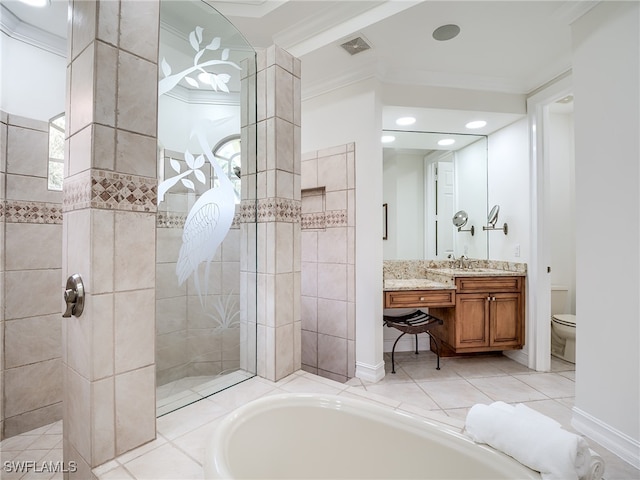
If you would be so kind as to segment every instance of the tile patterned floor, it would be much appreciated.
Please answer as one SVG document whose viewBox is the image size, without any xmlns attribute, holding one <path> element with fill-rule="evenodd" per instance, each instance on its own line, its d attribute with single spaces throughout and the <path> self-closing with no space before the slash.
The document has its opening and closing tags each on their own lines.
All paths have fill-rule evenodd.
<svg viewBox="0 0 640 480">
<path fill-rule="evenodd" d="M 557 420 L 569 431 L 574 431 L 570 425 L 574 394 L 574 365 L 556 359 L 552 359 L 552 371 L 548 373 L 535 372 L 505 357 L 457 358 L 443 358 L 440 371 L 435 370 L 435 357 L 428 351 L 418 355 L 408 352 L 396 354 L 396 375 L 390 373 L 390 358 L 387 357 L 388 373 L 382 381 L 372 384 L 355 379 L 343 384 L 301 371 L 295 373 L 278 382 L 271 382 L 257 377 L 159 418 L 157 424 L 157 439 L 95 469 L 94 473 L 99 480 L 132 479 L 171 480 L 201 479 L 205 440 L 228 412 L 247 402 L 268 395 L 287 392 L 305 392 L 326 393 L 359 398 L 409 412 L 446 423 L 455 428 L 462 428 L 467 411 L 475 402 L 488 403 L 498 400 L 514 403 L 521 402 Z M 61 421 L 52 425 L 5 440 L 0 445 L 1 461 L 12 460 L 61 459 Z M 604 458 L 606 465 L 605 480 L 625 480 L 640 479 L 640 472 L 589 439 L 590 446 Z M 48 474 L 21 474 L 2 471 L 1 479 L 62 479 L 58 473 Z"/>
</svg>

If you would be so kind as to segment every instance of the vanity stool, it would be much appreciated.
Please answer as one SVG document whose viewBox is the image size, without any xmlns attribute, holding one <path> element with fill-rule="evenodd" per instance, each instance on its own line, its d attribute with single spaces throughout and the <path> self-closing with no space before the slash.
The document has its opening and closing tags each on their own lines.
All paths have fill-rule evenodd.
<svg viewBox="0 0 640 480">
<path fill-rule="evenodd" d="M 443 324 L 443 320 L 433 316 L 420 310 L 408 314 L 397 316 L 383 315 L 384 324 L 388 327 L 392 327 L 402 332 L 395 341 L 392 350 L 392 374 L 396 374 L 394 356 L 396 345 L 400 339 L 407 333 L 415 335 L 415 354 L 418 354 L 418 333 L 427 333 L 435 346 L 437 359 L 437 365 L 436 369 L 440 371 L 440 350 L 437 339 L 428 331 L 434 326 Z"/>
</svg>

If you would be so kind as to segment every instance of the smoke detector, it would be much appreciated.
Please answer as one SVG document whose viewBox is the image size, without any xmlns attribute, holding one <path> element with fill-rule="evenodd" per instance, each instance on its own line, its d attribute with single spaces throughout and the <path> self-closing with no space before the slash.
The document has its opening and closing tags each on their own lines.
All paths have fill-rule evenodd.
<svg viewBox="0 0 640 480">
<path fill-rule="evenodd" d="M 371 45 L 361 36 L 357 37 L 353 39 L 341 44 L 340 46 L 347 51 L 350 55 L 354 55 L 362 52 L 367 50 L 371 48 Z"/>
</svg>

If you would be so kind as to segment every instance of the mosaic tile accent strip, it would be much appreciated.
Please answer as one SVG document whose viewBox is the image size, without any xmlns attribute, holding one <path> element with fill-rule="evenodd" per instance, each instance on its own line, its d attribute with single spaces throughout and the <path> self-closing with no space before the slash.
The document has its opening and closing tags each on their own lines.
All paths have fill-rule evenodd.
<svg viewBox="0 0 640 480">
<path fill-rule="evenodd" d="M 0 218 L 4 218 L 7 223 L 21 223 L 44 224 L 62 224 L 62 205 L 57 203 L 36 202 L 26 201 L 14 201 L 8 200 L 3 207 L 4 202 L 0 203 Z"/>
<path fill-rule="evenodd" d="M 185 214 L 173 212 L 158 212 L 156 219 L 156 228 L 184 228 L 185 223 L 187 215 Z"/>
<path fill-rule="evenodd" d="M 271 198 L 267 199 L 259 199 L 257 205 L 257 222 L 279 221 L 281 222 L 298 223 L 301 219 L 301 201 L 292 199 Z"/>
<path fill-rule="evenodd" d="M 315 212 L 313 213 L 302 214 L 301 219 L 301 229 L 304 230 L 326 229 L 326 223 L 325 212 Z"/>
<path fill-rule="evenodd" d="M 157 212 L 157 179 L 97 170 L 91 170 L 65 180 L 64 197 L 63 205 L 64 211 L 76 210 L 89 207 L 93 208 L 142 212 Z"/>
<path fill-rule="evenodd" d="M 257 216 L 257 211 L 256 200 L 242 200 L 240 206 L 240 211 L 235 213 L 234 222 L 238 221 L 238 223 L 255 223 Z"/>
<path fill-rule="evenodd" d="M 347 218 L 348 220 L 347 210 L 333 210 L 335 211 L 317 212 L 306 214 L 302 214 L 301 219 L 301 230 L 307 230 L 324 229 L 334 227 L 338 227 L 347 226 Z"/>
<path fill-rule="evenodd" d="M 332 227 L 347 226 L 347 220 L 348 216 L 346 208 L 345 210 L 339 210 L 327 211 L 325 212 L 326 218 L 326 227 Z"/>
</svg>

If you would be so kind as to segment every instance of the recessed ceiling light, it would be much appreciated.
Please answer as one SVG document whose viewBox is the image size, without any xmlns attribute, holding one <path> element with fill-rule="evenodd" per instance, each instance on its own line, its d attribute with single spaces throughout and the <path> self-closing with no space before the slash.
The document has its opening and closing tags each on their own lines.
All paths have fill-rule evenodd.
<svg viewBox="0 0 640 480">
<path fill-rule="evenodd" d="M 416 122 L 416 118 L 414 117 L 409 116 L 405 117 L 397 118 L 396 123 L 397 125 L 406 126 L 414 124 Z"/>
<path fill-rule="evenodd" d="M 450 40 L 457 36 L 460 32 L 460 26 L 453 24 L 446 24 L 448 25 L 443 25 L 437 28 L 433 31 L 432 35 L 435 40 L 441 41 L 445 41 Z"/>
<path fill-rule="evenodd" d="M 486 126 L 487 122 L 483 120 L 476 120 L 478 121 L 473 121 L 469 122 L 464 126 L 469 129 L 477 129 Z"/>
<path fill-rule="evenodd" d="M 383 135 L 381 138 L 381 142 L 384 143 L 390 143 L 394 141 L 395 140 L 395 136 L 389 135 Z"/>
<path fill-rule="evenodd" d="M 50 4 L 50 0 L 18 0 L 21 2 L 27 5 L 34 7 L 44 7 L 49 5 Z"/>
<path fill-rule="evenodd" d="M 451 145 L 455 143 L 455 140 L 453 139 L 447 138 L 449 139 L 444 139 L 437 141 L 438 145 L 443 146 L 447 146 Z"/>
</svg>

